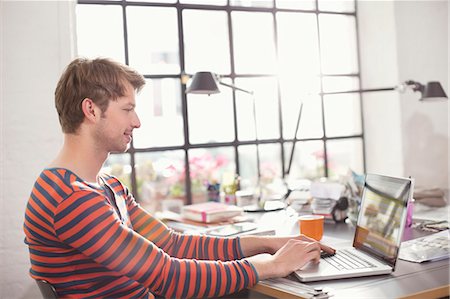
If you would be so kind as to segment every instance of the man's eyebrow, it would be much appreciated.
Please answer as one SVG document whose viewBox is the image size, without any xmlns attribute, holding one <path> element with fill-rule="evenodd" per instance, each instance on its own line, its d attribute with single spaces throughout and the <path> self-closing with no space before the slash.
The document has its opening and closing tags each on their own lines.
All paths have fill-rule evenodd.
<svg viewBox="0 0 450 299">
<path fill-rule="evenodd" d="M 130 106 L 134 108 L 136 107 L 136 104 L 134 103 L 128 102 L 123 105 L 125 106 Z"/>
</svg>

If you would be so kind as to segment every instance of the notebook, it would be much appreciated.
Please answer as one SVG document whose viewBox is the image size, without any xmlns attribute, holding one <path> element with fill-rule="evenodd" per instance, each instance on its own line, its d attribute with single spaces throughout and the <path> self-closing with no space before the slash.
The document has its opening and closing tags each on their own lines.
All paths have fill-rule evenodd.
<svg viewBox="0 0 450 299">
<path fill-rule="evenodd" d="M 387 274 L 394 271 L 397 260 L 407 213 L 407 205 L 412 198 L 414 183 L 412 179 L 391 177 L 375 174 L 366 174 L 360 209 L 353 241 L 353 247 L 338 249 L 335 255 L 321 258 L 320 264 L 309 263 L 299 270 L 294 272 L 296 277 L 303 282 Z"/>
</svg>

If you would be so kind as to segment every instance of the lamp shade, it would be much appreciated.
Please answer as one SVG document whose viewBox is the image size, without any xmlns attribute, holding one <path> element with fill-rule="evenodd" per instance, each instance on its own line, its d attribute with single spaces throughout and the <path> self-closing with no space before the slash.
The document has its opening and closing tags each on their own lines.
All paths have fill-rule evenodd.
<svg viewBox="0 0 450 299">
<path fill-rule="evenodd" d="M 186 89 L 186 93 L 197 94 L 213 94 L 220 93 L 220 91 L 217 84 L 216 78 L 214 74 L 210 72 L 197 72 L 192 78 L 192 80 L 190 86 Z"/>
<path fill-rule="evenodd" d="M 422 93 L 422 97 L 419 101 L 427 101 L 444 100 L 448 98 L 440 83 L 441 82 L 433 81 L 432 82 L 428 82 L 424 87 Z"/>
</svg>

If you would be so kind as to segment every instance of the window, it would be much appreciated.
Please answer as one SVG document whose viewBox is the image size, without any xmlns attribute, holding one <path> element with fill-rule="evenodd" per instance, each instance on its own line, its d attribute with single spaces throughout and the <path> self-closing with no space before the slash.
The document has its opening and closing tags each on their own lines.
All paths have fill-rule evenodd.
<svg viewBox="0 0 450 299">
<path fill-rule="evenodd" d="M 137 110 L 142 122 L 141 128 L 135 131 L 133 144 L 127 153 L 111 155 L 104 168 L 127 182 L 138 200 L 157 206 L 160 199 L 171 198 L 183 198 L 187 204 L 206 200 L 206 185 L 214 181 L 221 181 L 224 176 L 239 174 L 241 188 L 255 187 L 259 167 L 261 184 L 269 184 L 286 176 L 291 151 L 295 141 L 295 151 L 289 179 L 330 177 L 335 178 L 347 172 L 348 167 L 360 173 L 365 171 L 363 126 L 360 93 L 344 92 L 360 89 L 355 1 L 303 0 L 155 0 L 124 1 L 79 0 L 77 7 L 78 55 L 91 57 L 108 56 L 127 64 L 141 72 L 148 82 L 138 97 Z M 186 75 L 192 75 L 198 71 L 211 71 L 220 75 L 224 81 L 254 92 L 254 96 L 222 86 L 221 93 L 208 96 L 185 94 Z M 298 135 L 294 136 L 301 102 L 303 109 Z M 258 138 L 256 139 L 253 118 L 253 99 L 255 101 Z M 256 157 L 257 147 L 260 153 L 259 166 Z"/>
</svg>

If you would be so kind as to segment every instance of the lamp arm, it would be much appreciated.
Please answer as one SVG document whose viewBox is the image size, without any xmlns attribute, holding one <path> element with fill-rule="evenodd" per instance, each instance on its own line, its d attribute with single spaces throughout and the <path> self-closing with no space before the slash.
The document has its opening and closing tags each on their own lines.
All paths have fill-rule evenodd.
<svg viewBox="0 0 450 299">
<path fill-rule="evenodd" d="M 390 91 L 399 89 L 398 85 L 394 87 L 381 88 L 365 89 L 356 90 L 344 91 L 340 91 L 332 92 L 320 93 L 320 95 L 328 95 L 341 94 L 354 93 L 371 92 L 386 91 Z"/>
<path fill-rule="evenodd" d="M 238 90 L 245 93 L 253 95 L 254 93 L 255 92 L 244 89 L 238 87 L 232 84 L 228 84 L 221 81 L 218 81 L 219 84 L 226 86 L 233 89 L 234 90 Z"/>
</svg>

